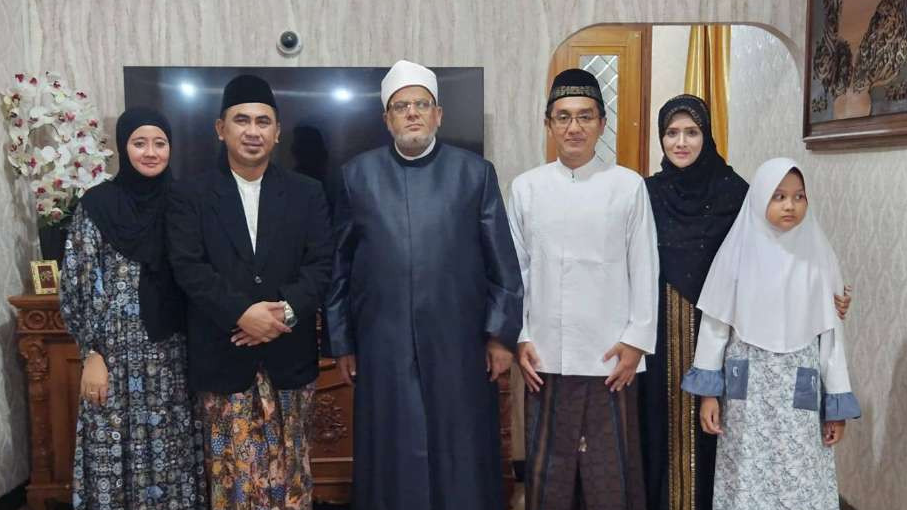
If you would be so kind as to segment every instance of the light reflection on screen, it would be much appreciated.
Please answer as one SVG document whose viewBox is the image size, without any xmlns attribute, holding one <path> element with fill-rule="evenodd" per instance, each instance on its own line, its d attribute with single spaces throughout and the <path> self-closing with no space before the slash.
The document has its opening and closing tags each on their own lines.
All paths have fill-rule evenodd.
<svg viewBox="0 0 907 510">
<path fill-rule="evenodd" d="M 214 130 L 214 122 L 218 116 L 223 87 L 238 74 L 255 74 L 270 82 L 278 104 L 281 126 L 280 142 L 272 159 L 284 168 L 297 170 L 319 178 L 361 152 L 390 143 L 391 138 L 381 117 L 380 83 L 389 68 L 373 67 L 261 67 L 124 67 L 125 102 L 127 107 L 143 105 L 158 109 L 171 121 L 173 135 L 171 165 L 177 177 L 193 175 L 210 168 L 215 162 L 220 146 Z M 484 150 L 483 68 L 442 67 L 433 69 L 438 75 L 440 103 L 443 108 L 443 121 L 437 137 L 443 141 L 482 154 Z"/>
</svg>

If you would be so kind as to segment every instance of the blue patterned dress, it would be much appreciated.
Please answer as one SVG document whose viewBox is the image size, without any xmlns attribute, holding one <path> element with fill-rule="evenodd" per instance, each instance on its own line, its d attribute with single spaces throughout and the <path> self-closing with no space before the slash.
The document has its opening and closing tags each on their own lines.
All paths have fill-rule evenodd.
<svg viewBox="0 0 907 510">
<path fill-rule="evenodd" d="M 82 360 L 92 348 L 103 356 L 109 373 L 108 402 L 99 407 L 82 400 L 78 415 L 73 474 L 73 504 L 76 510 L 205 509 L 206 503 L 200 429 L 193 418 L 187 382 L 185 337 L 179 333 L 162 342 L 151 342 L 139 316 L 139 292 L 140 264 L 126 258 L 102 241 L 100 232 L 85 212 L 78 207 L 66 242 L 61 288 L 61 311 L 68 329 L 79 346 Z"/>
</svg>

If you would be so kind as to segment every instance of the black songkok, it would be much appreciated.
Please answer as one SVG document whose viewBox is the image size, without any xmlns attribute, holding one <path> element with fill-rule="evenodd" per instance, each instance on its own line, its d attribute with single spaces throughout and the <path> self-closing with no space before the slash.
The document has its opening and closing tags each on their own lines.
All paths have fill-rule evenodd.
<svg viewBox="0 0 907 510">
<path fill-rule="evenodd" d="M 224 88 L 221 109 L 221 114 L 229 108 L 237 104 L 252 103 L 261 103 L 269 105 L 274 108 L 276 114 L 278 110 L 274 96 L 270 86 L 265 80 L 257 76 L 251 75 L 240 75 L 231 80 Z"/>
<path fill-rule="evenodd" d="M 591 98 L 598 102 L 602 109 L 604 108 L 603 100 L 600 87 L 596 78 L 590 72 L 577 68 L 572 69 L 568 69 L 558 74 L 554 79 L 547 103 L 549 106 L 558 99 L 577 96 Z"/>
</svg>

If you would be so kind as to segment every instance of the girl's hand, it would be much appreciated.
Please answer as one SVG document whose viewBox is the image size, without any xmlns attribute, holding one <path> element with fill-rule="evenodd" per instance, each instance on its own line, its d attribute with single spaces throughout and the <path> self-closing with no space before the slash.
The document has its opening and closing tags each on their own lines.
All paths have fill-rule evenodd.
<svg viewBox="0 0 907 510">
<path fill-rule="evenodd" d="M 105 404 L 107 400 L 108 382 L 108 371 L 106 365 L 102 356 L 96 352 L 92 352 L 85 360 L 82 372 L 80 388 L 80 394 L 82 398 L 91 403 L 98 406 Z"/>
<path fill-rule="evenodd" d="M 827 446 L 831 446 L 839 442 L 842 438 L 844 434 L 846 423 L 843 419 L 839 421 L 830 421 L 823 423 L 823 443 Z"/>
<path fill-rule="evenodd" d="M 834 294 L 834 303 L 840 319 L 844 320 L 847 313 L 851 303 L 852 299 L 850 295 L 851 290 L 851 286 L 845 285 L 843 295 Z"/>
<path fill-rule="evenodd" d="M 704 432 L 715 435 L 723 433 L 720 426 L 720 406 L 717 397 L 701 397 L 701 403 L 700 416 L 701 426 Z"/>
</svg>

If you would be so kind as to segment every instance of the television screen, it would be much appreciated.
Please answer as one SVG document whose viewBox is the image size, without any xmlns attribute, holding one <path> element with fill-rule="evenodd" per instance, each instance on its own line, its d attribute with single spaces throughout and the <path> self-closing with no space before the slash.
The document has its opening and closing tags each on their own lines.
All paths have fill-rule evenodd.
<svg viewBox="0 0 907 510">
<path fill-rule="evenodd" d="M 260 76 L 271 84 L 279 108 L 281 135 L 272 160 L 286 169 L 294 169 L 319 178 L 332 168 L 338 167 L 359 153 L 390 143 L 392 139 L 383 121 L 379 84 L 389 68 L 366 67 L 124 67 L 125 107 L 148 106 L 160 110 L 171 122 L 173 135 L 171 166 L 177 177 L 198 173 L 214 165 L 220 146 L 213 126 L 219 115 L 223 87 L 235 76 L 248 73 Z M 482 154 L 484 149 L 483 84 L 483 69 L 475 67 L 436 67 L 443 120 L 437 136 L 445 142 Z"/>
</svg>

